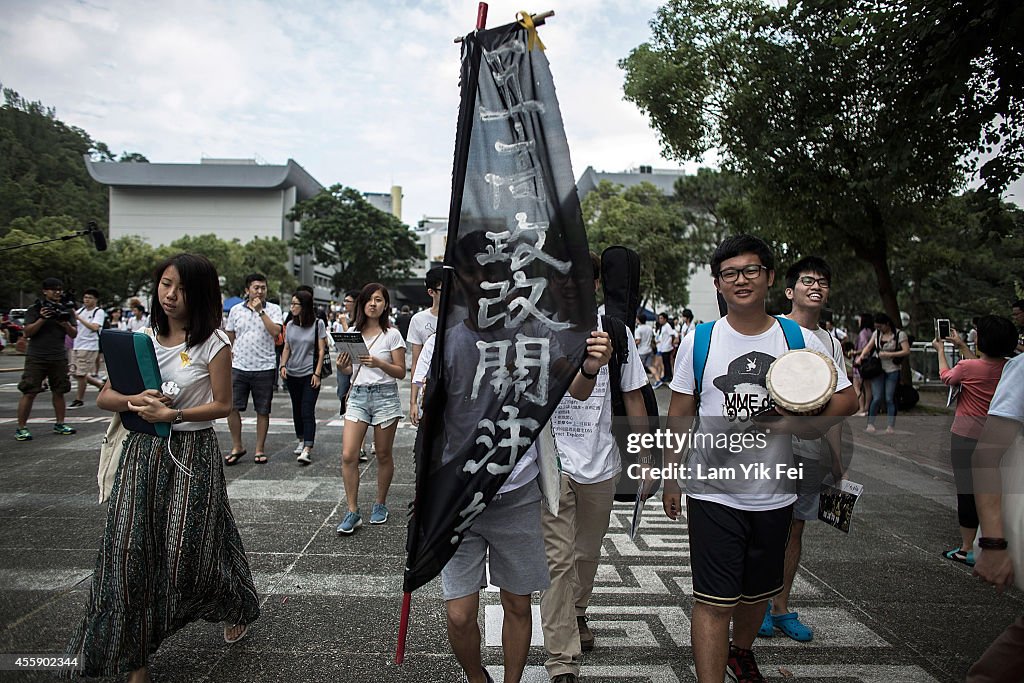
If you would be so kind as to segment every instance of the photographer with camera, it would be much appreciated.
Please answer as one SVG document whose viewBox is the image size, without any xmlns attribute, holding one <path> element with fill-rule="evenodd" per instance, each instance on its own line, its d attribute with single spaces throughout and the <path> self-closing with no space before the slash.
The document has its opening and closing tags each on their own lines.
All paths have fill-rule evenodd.
<svg viewBox="0 0 1024 683">
<path fill-rule="evenodd" d="M 72 435 L 77 431 L 64 423 L 66 406 L 64 396 L 71 388 L 68 373 L 68 362 L 64 342 L 65 336 L 75 337 L 77 333 L 74 310 L 62 302 L 63 284 L 59 279 L 50 277 L 42 282 L 42 297 L 26 310 L 24 333 L 28 341 L 23 376 L 17 387 L 22 393 L 17 412 L 18 426 L 14 437 L 19 441 L 26 441 L 34 438 L 26 426 L 35 397 L 42 392 L 44 380 L 48 380 L 56 419 L 53 432 L 59 435 Z"/>
</svg>

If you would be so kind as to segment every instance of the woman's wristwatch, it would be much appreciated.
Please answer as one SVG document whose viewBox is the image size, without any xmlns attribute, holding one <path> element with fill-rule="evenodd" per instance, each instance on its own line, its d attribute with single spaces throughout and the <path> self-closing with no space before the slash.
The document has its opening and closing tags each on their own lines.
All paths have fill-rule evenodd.
<svg viewBox="0 0 1024 683">
<path fill-rule="evenodd" d="M 183 415 L 183 409 L 178 409 L 175 417 L 172 424 L 180 424 L 184 422 Z"/>
</svg>

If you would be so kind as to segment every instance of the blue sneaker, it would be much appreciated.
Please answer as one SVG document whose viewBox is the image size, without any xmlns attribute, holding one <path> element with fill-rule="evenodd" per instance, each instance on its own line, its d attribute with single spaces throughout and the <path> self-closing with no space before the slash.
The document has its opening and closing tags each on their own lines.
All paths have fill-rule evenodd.
<svg viewBox="0 0 1024 683">
<path fill-rule="evenodd" d="M 25 427 L 21 427 L 16 429 L 15 436 L 16 440 L 21 441 L 25 441 L 32 440 L 33 437 L 29 429 Z"/>
<path fill-rule="evenodd" d="M 344 534 L 345 535 L 352 534 L 356 528 L 362 525 L 362 521 L 360 513 L 358 511 L 354 512 L 347 512 L 342 521 L 337 527 L 336 531 L 340 535 Z"/>
<path fill-rule="evenodd" d="M 53 427 L 53 433 L 60 435 L 72 435 L 76 434 L 76 429 L 62 423 L 56 423 Z"/>
<path fill-rule="evenodd" d="M 375 503 L 373 506 L 370 519 L 370 524 L 383 524 L 388 520 L 389 512 L 385 504 L 381 503 Z"/>
</svg>

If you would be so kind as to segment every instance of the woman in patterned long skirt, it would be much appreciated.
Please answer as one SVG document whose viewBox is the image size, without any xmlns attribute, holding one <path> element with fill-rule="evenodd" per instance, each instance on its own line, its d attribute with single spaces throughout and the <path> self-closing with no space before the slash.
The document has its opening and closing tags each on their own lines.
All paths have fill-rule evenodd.
<svg viewBox="0 0 1024 683">
<path fill-rule="evenodd" d="M 69 645 L 69 654 L 78 656 L 85 676 L 128 674 L 129 683 L 150 681 L 146 662 L 168 636 L 193 621 L 225 622 L 224 637 L 230 643 L 240 640 L 259 615 L 258 600 L 242 544 L 227 498 L 219 447 L 212 421 L 227 416 L 231 405 L 231 358 L 229 342 L 219 328 L 222 316 L 217 271 L 210 261 L 201 255 L 179 254 L 160 264 L 154 272 L 154 293 L 151 305 L 152 334 L 165 392 L 149 390 L 135 396 L 120 395 L 107 382 L 96 401 L 101 408 L 112 411 L 134 410 L 148 422 L 172 422 L 172 433 L 169 440 L 132 431 L 126 440 L 109 500 L 104 535 L 91 587 L 88 612 Z"/>
</svg>

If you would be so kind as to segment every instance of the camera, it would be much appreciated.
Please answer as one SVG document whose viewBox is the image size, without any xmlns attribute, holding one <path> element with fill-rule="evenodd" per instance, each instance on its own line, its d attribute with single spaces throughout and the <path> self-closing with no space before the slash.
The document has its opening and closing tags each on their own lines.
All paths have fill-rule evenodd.
<svg viewBox="0 0 1024 683">
<path fill-rule="evenodd" d="M 62 302 L 40 301 L 40 312 L 50 311 L 51 315 L 50 319 L 60 322 L 66 322 L 71 323 L 75 317 L 75 309 L 73 305 Z"/>
</svg>

